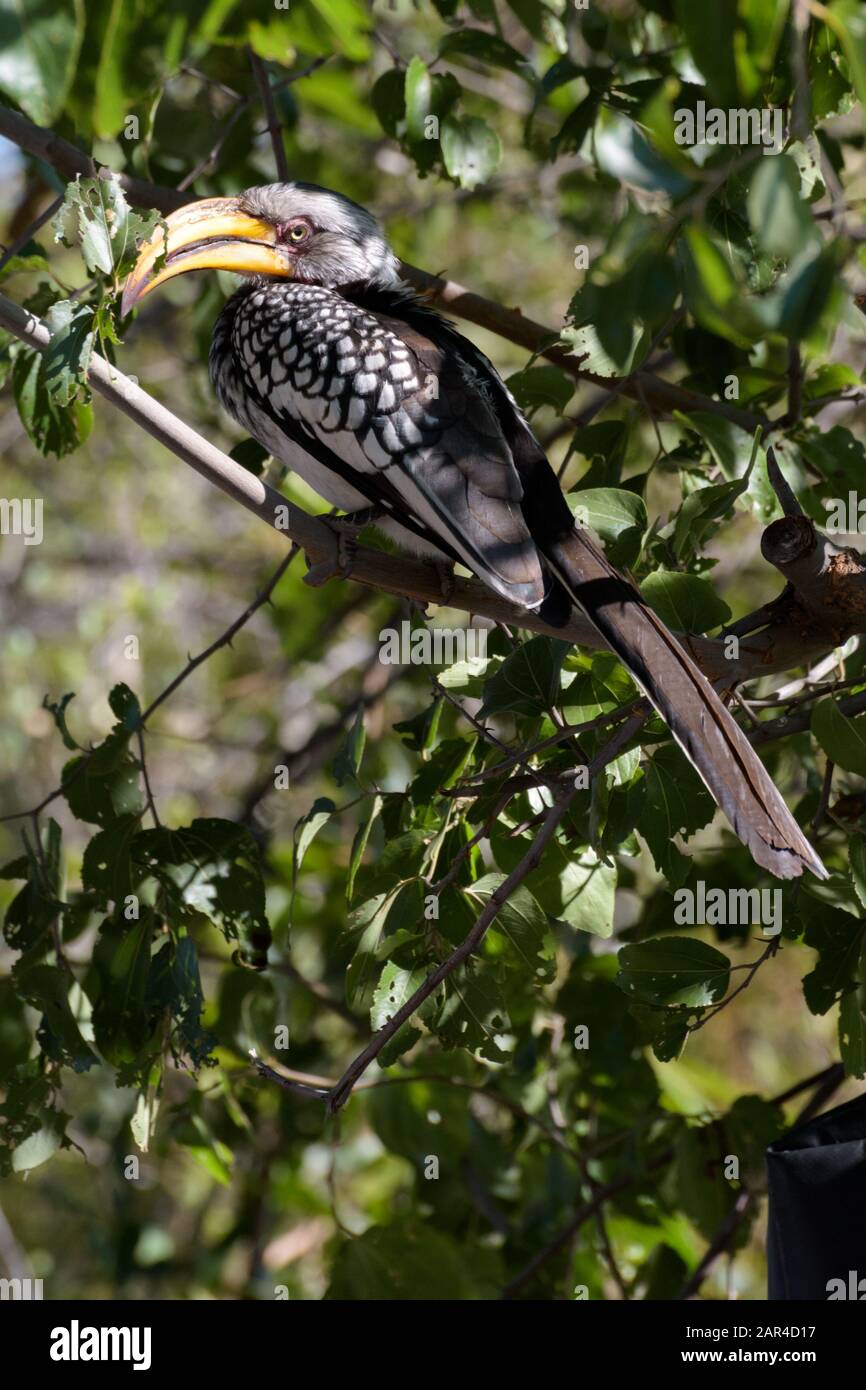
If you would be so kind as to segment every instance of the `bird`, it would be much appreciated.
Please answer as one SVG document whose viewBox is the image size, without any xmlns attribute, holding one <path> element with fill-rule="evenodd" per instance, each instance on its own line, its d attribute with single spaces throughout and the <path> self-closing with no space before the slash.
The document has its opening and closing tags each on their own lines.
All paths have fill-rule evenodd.
<svg viewBox="0 0 866 1390">
<path fill-rule="evenodd" d="M 125 317 L 152 291 L 180 273 L 224 269 L 244 277 L 215 320 L 209 359 L 210 378 L 222 407 L 276 459 L 298 473 L 319 495 L 359 527 L 370 522 L 404 550 L 442 565 L 460 562 L 493 591 L 556 628 L 564 626 L 575 610 L 585 614 L 655 708 L 758 865 L 781 879 L 828 874 L 733 715 L 683 646 L 649 607 L 632 581 L 614 568 L 587 527 L 576 522 L 549 461 L 508 388 L 486 356 L 403 280 L 399 262 L 374 215 L 343 194 L 305 182 L 287 181 L 254 187 L 234 196 L 199 199 L 172 212 L 142 248 L 124 286 L 120 310 Z"/>
</svg>

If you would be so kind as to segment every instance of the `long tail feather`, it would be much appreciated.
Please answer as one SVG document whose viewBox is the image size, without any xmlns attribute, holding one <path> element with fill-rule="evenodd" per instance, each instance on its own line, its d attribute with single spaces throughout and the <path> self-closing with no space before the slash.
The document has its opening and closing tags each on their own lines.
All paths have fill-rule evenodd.
<svg viewBox="0 0 866 1390">
<path fill-rule="evenodd" d="M 805 867 L 821 879 L 829 877 L 821 861 L 798 826 L 752 746 L 696 664 L 629 583 L 610 566 L 603 553 L 584 532 L 576 530 L 543 545 L 550 566 L 574 602 L 594 624 L 661 715 L 740 838 L 758 864 L 780 878 L 799 877 Z"/>
</svg>

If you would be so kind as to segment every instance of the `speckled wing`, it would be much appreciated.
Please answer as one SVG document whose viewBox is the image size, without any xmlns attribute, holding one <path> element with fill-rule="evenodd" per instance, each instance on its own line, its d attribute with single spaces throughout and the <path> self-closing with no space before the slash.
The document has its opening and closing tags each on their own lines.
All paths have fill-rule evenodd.
<svg viewBox="0 0 866 1390">
<path fill-rule="evenodd" d="M 232 328 L 234 355 L 245 377 L 245 389 L 264 403 L 270 416 L 296 438 L 299 423 L 306 437 L 327 450 L 322 467 L 340 472 L 342 485 L 384 504 L 396 516 L 413 518 L 499 593 L 526 608 L 540 605 L 546 592 L 542 562 L 521 510 L 522 486 L 483 376 L 448 343 L 440 345 L 410 324 L 367 309 L 317 287 L 296 284 L 250 294 L 235 315 Z M 309 477 L 312 486 L 346 506 L 335 478 Z"/>
</svg>

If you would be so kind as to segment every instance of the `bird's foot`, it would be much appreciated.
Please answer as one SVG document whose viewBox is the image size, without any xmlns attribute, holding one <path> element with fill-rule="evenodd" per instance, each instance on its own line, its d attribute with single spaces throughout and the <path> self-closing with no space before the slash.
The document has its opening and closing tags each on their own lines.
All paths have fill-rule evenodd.
<svg viewBox="0 0 866 1390">
<path fill-rule="evenodd" d="M 439 581 L 442 604 L 447 606 L 453 596 L 456 585 L 456 578 L 453 567 L 448 561 L 436 561 L 434 565 Z"/>
<path fill-rule="evenodd" d="M 319 518 L 335 536 L 336 544 L 334 553 L 325 559 L 310 566 L 303 581 L 312 587 L 318 587 L 337 577 L 345 579 L 351 575 L 358 548 L 358 539 L 362 531 L 384 514 L 384 508 L 374 505 L 340 517 L 327 514 Z"/>
</svg>

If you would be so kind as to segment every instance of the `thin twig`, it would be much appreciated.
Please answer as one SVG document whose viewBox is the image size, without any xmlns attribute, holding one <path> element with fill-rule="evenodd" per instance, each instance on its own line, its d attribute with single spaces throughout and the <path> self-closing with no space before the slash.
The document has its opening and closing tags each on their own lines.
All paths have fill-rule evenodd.
<svg viewBox="0 0 866 1390">
<path fill-rule="evenodd" d="M 45 210 L 35 218 L 14 242 L 9 245 L 0 259 L 0 272 L 4 269 L 14 256 L 18 255 L 41 228 L 46 223 L 51 219 L 63 204 L 64 198 L 62 194 L 57 196 Z"/>
<path fill-rule="evenodd" d="M 282 182 L 289 182 L 290 174 L 283 138 L 283 128 L 278 116 L 272 88 L 265 64 L 250 46 L 247 53 L 267 120 L 267 130 L 270 137 L 275 160 L 278 180 Z"/>
<path fill-rule="evenodd" d="M 196 669 L 206 661 L 217 651 L 230 644 L 237 632 L 246 624 L 256 611 L 269 601 L 274 590 L 299 550 L 299 546 L 293 545 L 278 566 L 265 586 L 220 636 L 199 654 L 189 659 L 186 665 L 161 693 L 154 699 L 141 716 L 141 726 L 145 725 L 153 714 Z"/>
<path fill-rule="evenodd" d="M 147 805 L 151 813 L 155 825 L 158 829 L 161 824 L 153 794 L 146 762 L 143 727 L 140 723 L 136 731 L 141 766 L 145 789 Z"/>
<path fill-rule="evenodd" d="M 733 1239 L 750 1210 L 753 1200 L 752 1194 L 745 1190 L 738 1193 L 731 1209 L 703 1257 L 678 1296 L 679 1301 L 687 1300 L 697 1293 L 701 1285 L 715 1263 L 729 1248 Z"/>
</svg>

